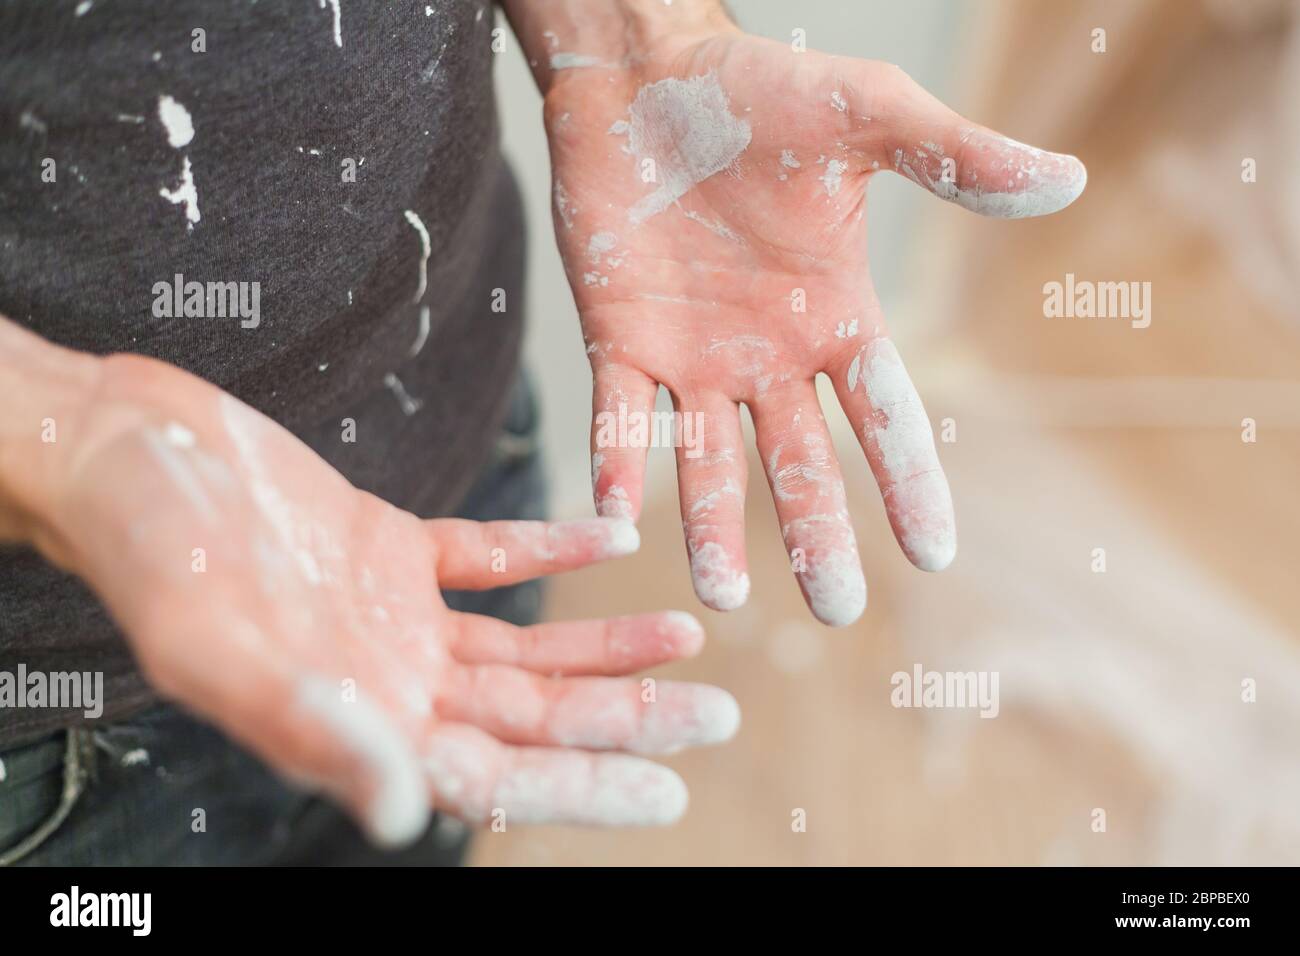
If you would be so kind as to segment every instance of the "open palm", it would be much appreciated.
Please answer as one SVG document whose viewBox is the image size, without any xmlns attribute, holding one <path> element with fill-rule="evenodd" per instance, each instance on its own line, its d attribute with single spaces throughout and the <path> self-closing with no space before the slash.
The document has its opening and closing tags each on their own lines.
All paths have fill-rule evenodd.
<svg viewBox="0 0 1300 956">
<path fill-rule="evenodd" d="M 672 771 L 634 756 L 589 753 L 608 749 L 650 754 L 728 738 L 738 726 L 736 704 L 724 691 L 698 685 L 618 679 L 636 670 L 698 652 L 704 635 L 690 615 L 672 613 L 525 628 L 447 609 L 438 589 L 496 587 L 635 551 L 639 538 L 629 521 L 598 519 L 566 523 L 421 520 L 355 488 L 288 432 L 222 391 L 169 365 L 131 355 L 104 359 L 86 400 L 61 414 L 59 442 L 29 449 L 43 470 L 50 507 L 34 538 L 43 552 L 90 583 L 122 627 L 148 679 L 162 692 L 212 720 L 284 773 L 337 796 L 384 843 L 418 836 L 433 804 L 476 822 L 502 814 L 511 822 L 557 821 L 612 825 L 670 823 L 685 810 L 685 787 Z"/>
<path fill-rule="evenodd" d="M 839 469 L 813 384 L 817 373 L 828 373 L 877 479 L 896 538 L 912 563 L 929 571 L 948 566 L 957 548 L 951 497 L 936 453 L 929 421 L 888 335 L 868 270 L 864 217 L 867 183 L 878 170 L 896 171 L 939 196 L 984 214 L 1010 218 L 1054 212 L 1077 197 L 1087 178 L 1078 160 L 1027 147 L 961 119 L 890 65 L 795 51 L 785 45 L 726 30 L 701 37 L 670 36 L 636 58 L 556 72 L 545 103 L 553 166 L 556 233 L 579 308 L 594 375 L 593 478 L 598 514 L 634 518 L 640 511 L 645 445 L 634 428 L 613 425 L 651 412 L 658 385 L 663 384 L 702 440 L 677 447 L 682 516 L 695 589 L 704 604 L 723 610 L 739 607 L 749 594 L 742 529 L 746 478 L 738 402 L 749 408 L 792 565 L 811 610 L 827 624 L 850 624 L 866 606 L 865 586 Z"/>
</svg>

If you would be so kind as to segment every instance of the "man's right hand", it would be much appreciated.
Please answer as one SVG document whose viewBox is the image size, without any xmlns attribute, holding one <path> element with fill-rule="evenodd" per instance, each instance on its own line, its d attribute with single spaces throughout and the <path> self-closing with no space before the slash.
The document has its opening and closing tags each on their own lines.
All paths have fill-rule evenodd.
<svg viewBox="0 0 1300 956">
<path fill-rule="evenodd" d="M 473 822 L 504 813 L 507 821 L 627 825 L 669 824 L 684 812 L 687 791 L 676 773 L 637 756 L 726 740 L 738 727 L 738 707 L 727 692 L 704 685 L 627 679 L 634 671 L 697 653 L 704 637 L 697 621 L 681 612 L 526 627 L 448 610 L 438 590 L 492 588 L 633 552 L 639 541 L 632 522 L 608 519 L 553 523 L 421 520 L 355 488 L 291 434 L 224 392 L 170 365 L 131 355 L 97 358 L 56 348 L 0 318 L 0 538 L 24 540 L 89 584 L 122 627 L 146 677 L 159 691 L 211 720 L 284 774 L 337 797 L 380 843 L 401 843 L 420 835 L 433 805 Z"/>
</svg>

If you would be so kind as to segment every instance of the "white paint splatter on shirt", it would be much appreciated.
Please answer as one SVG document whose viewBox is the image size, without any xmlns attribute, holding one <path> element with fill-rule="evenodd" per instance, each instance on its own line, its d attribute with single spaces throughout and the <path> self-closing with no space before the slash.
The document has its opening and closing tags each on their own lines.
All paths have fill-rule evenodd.
<svg viewBox="0 0 1300 956">
<path fill-rule="evenodd" d="M 430 329 L 430 310 L 428 306 L 421 306 L 419 313 L 419 322 L 416 340 L 411 347 L 410 354 L 413 357 L 419 354 L 426 343 Z"/>
<path fill-rule="evenodd" d="M 158 114 L 167 136 L 169 145 L 178 150 L 192 143 L 195 133 L 191 115 L 185 107 L 169 95 L 159 96 Z M 162 187 L 158 194 L 173 204 L 183 205 L 187 222 L 187 230 L 192 230 L 195 224 L 201 221 L 201 214 L 199 209 L 197 188 L 194 181 L 191 162 L 187 155 L 182 157 L 182 165 L 179 185 L 174 188 Z"/>
<path fill-rule="evenodd" d="M 340 0 L 319 0 L 320 9 L 325 9 L 327 5 L 331 8 L 333 21 L 333 36 L 336 47 L 342 48 L 343 44 L 341 29 L 341 17 Z"/>
<path fill-rule="evenodd" d="M 185 147 L 193 140 L 195 133 L 191 115 L 186 107 L 169 95 L 160 95 L 158 106 L 158 114 L 166 132 L 169 145 L 177 149 Z"/>
<path fill-rule="evenodd" d="M 201 221 L 201 215 L 198 204 L 198 195 L 192 172 L 190 158 L 186 155 L 183 159 L 179 185 L 173 189 L 165 187 L 160 189 L 159 194 L 173 204 L 183 204 L 187 221 L 187 229 L 192 230 L 194 225 Z"/>
<path fill-rule="evenodd" d="M 416 231 L 419 237 L 421 245 L 421 256 L 419 266 L 419 276 L 417 289 L 412 302 L 419 303 L 425 293 L 427 286 L 427 267 L 431 252 L 431 242 L 429 234 L 421 218 L 414 212 L 406 209 L 403 214 L 407 221 Z"/>
<path fill-rule="evenodd" d="M 416 414 L 423 407 L 423 400 L 412 398 L 397 375 L 393 373 L 387 373 L 384 378 L 384 384 L 395 396 L 403 413 L 408 416 Z"/>
</svg>

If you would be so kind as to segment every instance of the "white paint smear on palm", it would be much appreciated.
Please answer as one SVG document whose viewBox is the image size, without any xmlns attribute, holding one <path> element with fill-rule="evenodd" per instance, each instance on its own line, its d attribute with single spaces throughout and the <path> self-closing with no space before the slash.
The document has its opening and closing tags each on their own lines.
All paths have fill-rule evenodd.
<svg viewBox="0 0 1300 956">
<path fill-rule="evenodd" d="M 182 428 L 189 436 L 189 445 L 176 441 L 175 433 L 149 428 L 143 431 L 143 437 L 151 455 L 165 474 L 186 499 L 197 514 L 209 525 L 215 524 L 218 517 L 217 507 L 205 489 L 196 471 L 187 459 L 184 449 L 193 448 L 193 436 Z"/>
<path fill-rule="evenodd" d="M 269 426 L 258 414 L 232 397 L 223 393 L 220 398 L 220 411 L 225 429 L 239 457 L 239 462 L 246 475 L 248 491 L 259 512 L 276 535 L 278 546 L 291 555 L 303 580 L 310 585 L 320 584 L 324 577 L 312 545 L 314 538 L 322 542 L 329 540 L 323 533 L 315 534 L 299 518 L 292 504 L 281 492 L 263 461 L 260 448 L 260 437 Z"/>
<path fill-rule="evenodd" d="M 862 384 L 874 414 L 862 424 L 864 440 L 875 448 L 884 476 L 882 490 L 901 545 L 914 565 L 924 570 L 939 571 L 951 564 L 956 552 L 956 535 L 950 490 L 937 458 L 931 425 L 914 386 L 892 341 L 878 338 L 863 348 L 850 365 L 846 383 L 850 392 Z"/>
<path fill-rule="evenodd" d="M 740 236 L 719 220 L 710 219 L 693 210 L 689 210 L 685 212 L 685 218 L 698 223 L 717 235 L 736 243 L 744 245 L 744 241 Z"/>
<path fill-rule="evenodd" d="M 642 87 L 629 108 L 629 150 L 636 158 L 639 171 L 647 159 L 653 160 L 658 188 L 634 204 L 627 215 L 633 223 L 640 223 L 662 212 L 696 185 L 732 165 L 749 144 L 752 136 L 750 124 L 730 113 L 728 98 L 711 70 L 706 74 L 685 80 L 670 78 Z"/>
</svg>

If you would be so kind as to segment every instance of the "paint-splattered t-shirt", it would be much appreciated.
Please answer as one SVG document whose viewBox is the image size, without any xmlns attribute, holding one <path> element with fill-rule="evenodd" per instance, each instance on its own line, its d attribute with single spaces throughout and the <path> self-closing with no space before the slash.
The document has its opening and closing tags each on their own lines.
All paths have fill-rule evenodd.
<svg viewBox="0 0 1300 956">
<path fill-rule="evenodd" d="M 0 4 L 0 313 L 64 346 L 96 353 L 127 351 L 158 357 L 204 377 L 285 425 L 357 485 L 425 517 L 453 511 L 490 450 L 516 370 L 521 317 L 522 231 L 519 199 L 499 153 L 491 76 L 493 19 L 489 0 L 262 0 L 256 3 L 201 0 L 6 0 Z M 86 588 L 27 550 L 0 550 L 0 669 L 104 671 L 108 717 L 151 701 L 122 640 Z M 0 744 L 38 737 L 69 717 L 28 709 L 0 714 Z M 344 419 L 355 420 L 355 442 L 344 441 Z"/>
</svg>

